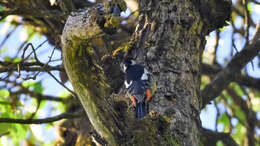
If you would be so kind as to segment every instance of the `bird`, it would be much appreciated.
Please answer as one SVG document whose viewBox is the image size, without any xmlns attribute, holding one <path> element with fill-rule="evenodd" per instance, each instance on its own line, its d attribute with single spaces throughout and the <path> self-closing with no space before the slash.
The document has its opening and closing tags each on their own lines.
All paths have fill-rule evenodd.
<svg viewBox="0 0 260 146">
<path fill-rule="evenodd" d="M 134 107 L 135 107 L 136 113 L 136 118 L 139 119 L 143 118 L 147 113 L 148 111 L 148 102 L 150 101 L 151 95 L 151 91 L 150 87 L 151 81 L 151 74 L 144 66 L 137 64 L 136 63 L 133 59 L 129 58 L 126 58 L 123 63 L 123 67 L 124 77 L 125 79 L 124 84 L 126 88 L 127 93 L 130 95 L 130 98 Z"/>
</svg>

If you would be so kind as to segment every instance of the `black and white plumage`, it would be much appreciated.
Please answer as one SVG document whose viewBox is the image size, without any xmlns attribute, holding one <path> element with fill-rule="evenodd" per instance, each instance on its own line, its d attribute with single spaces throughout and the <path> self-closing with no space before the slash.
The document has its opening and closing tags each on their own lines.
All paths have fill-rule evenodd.
<svg viewBox="0 0 260 146">
<path fill-rule="evenodd" d="M 148 109 L 147 108 L 147 103 L 150 99 L 151 93 L 150 89 L 151 75 L 146 68 L 138 64 L 136 64 L 134 60 L 130 59 L 126 59 L 123 64 L 123 70 L 125 74 L 125 81 L 124 83 L 127 90 L 128 94 L 130 94 L 133 104 L 136 108 L 136 118 L 143 118 L 146 114 Z"/>
</svg>

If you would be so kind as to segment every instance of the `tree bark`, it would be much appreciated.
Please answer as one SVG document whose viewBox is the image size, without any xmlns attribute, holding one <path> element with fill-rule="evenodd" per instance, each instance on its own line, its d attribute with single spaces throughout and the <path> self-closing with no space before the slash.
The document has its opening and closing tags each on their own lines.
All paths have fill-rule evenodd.
<svg viewBox="0 0 260 146">
<path fill-rule="evenodd" d="M 155 92 L 150 103 L 150 111 L 157 113 L 155 117 L 139 120 L 131 118 L 130 113 L 120 121 L 118 112 L 111 106 L 107 100 L 111 93 L 111 84 L 105 73 L 106 71 L 101 67 L 95 53 L 98 51 L 90 47 L 89 43 L 93 38 L 98 37 L 102 30 L 96 21 L 101 17 L 94 7 L 89 9 L 82 10 L 72 14 L 68 19 L 64 28 L 62 37 L 63 59 L 66 71 L 73 86 L 87 114 L 90 121 L 99 134 L 111 145 L 173 145 L 194 146 L 202 144 L 201 135 L 201 124 L 199 118 L 200 109 L 202 102 L 200 95 L 200 75 L 201 57 L 205 43 L 205 36 L 212 30 L 224 25 L 226 21 L 229 17 L 225 14 L 230 12 L 230 1 L 200 0 L 195 1 L 179 0 L 174 1 L 168 0 L 158 1 L 143 0 L 139 2 L 139 22 L 128 48 L 127 52 L 125 56 L 134 58 L 140 64 L 145 65 L 153 75 L 155 86 L 153 89 Z M 207 6 L 213 10 L 208 13 L 203 9 Z"/>
<path fill-rule="evenodd" d="M 200 96 L 200 68 L 202 51 L 205 45 L 205 37 L 210 31 L 223 25 L 228 16 L 226 17 L 219 11 L 224 9 L 230 12 L 230 3 L 223 1 L 159 1 L 143 1 L 139 1 L 139 6 L 140 12 L 139 21 L 134 38 L 136 42 L 127 55 L 134 57 L 140 63 L 148 67 L 153 74 L 156 85 L 156 93 L 153 97 L 150 108 L 166 116 L 170 119 L 168 133 L 177 139 L 180 145 L 199 145 L 199 130 L 201 126 L 199 118 L 200 107 L 202 100 Z M 208 14 L 204 9 L 206 6 L 212 8 Z"/>
<path fill-rule="evenodd" d="M 62 39 L 63 55 L 63 60 L 65 68 L 71 83 L 81 102 L 87 114 L 89 119 L 93 126 L 99 133 L 103 138 L 105 138 L 110 145 L 119 145 L 120 139 L 123 133 L 122 132 L 123 124 L 118 121 L 119 117 L 118 116 L 112 107 L 107 101 L 107 99 L 109 96 L 110 86 L 106 83 L 106 79 L 103 70 L 95 60 L 94 51 L 89 44 L 90 40 L 91 39 L 99 35 L 102 31 L 99 27 L 95 20 L 102 16 L 98 15 L 100 6 L 85 9 L 71 14 L 66 23 L 65 27 L 63 31 Z"/>
</svg>

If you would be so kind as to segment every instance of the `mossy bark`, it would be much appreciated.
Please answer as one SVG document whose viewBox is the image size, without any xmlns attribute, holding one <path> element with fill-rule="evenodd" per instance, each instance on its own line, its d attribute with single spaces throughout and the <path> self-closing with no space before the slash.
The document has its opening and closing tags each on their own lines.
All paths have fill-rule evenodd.
<svg viewBox="0 0 260 146">
<path fill-rule="evenodd" d="M 102 31 L 96 23 L 100 16 L 94 8 L 80 11 L 71 15 L 68 19 L 64 28 L 62 37 L 63 59 L 67 74 L 93 126 L 101 136 L 107 140 L 110 145 L 172 145 L 195 146 L 200 144 L 199 139 L 201 123 L 200 124 L 199 115 L 201 103 L 200 92 L 200 71 L 201 57 L 205 42 L 205 37 L 211 30 L 224 24 L 226 18 L 219 20 L 221 17 L 216 18 L 217 25 L 214 25 L 209 22 L 208 15 L 204 15 L 197 5 L 205 1 L 199 1 L 177 0 L 173 1 L 169 0 L 158 1 L 143 0 L 139 2 L 139 22 L 126 55 L 135 58 L 137 62 L 146 66 L 153 75 L 156 91 L 150 103 L 150 110 L 154 111 L 157 116 L 140 120 L 135 119 L 128 115 L 121 121 L 119 115 L 109 103 L 107 99 L 110 95 L 111 87 L 104 70 L 95 56 L 95 51 L 89 44 L 90 40 L 99 36 Z M 218 9 L 221 9 L 218 4 Z"/>
<path fill-rule="evenodd" d="M 76 12 L 69 17 L 65 26 L 62 37 L 63 60 L 65 68 L 71 83 L 81 102 L 87 114 L 89 119 L 96 131 L 98 131 L 101 136 L 107 140 L 110 145 L 119 145 L 120 137 L 123 136 L 122 130 L 123 124 L 118 121 L 119 117 L 114 110 L 107 100 L 109 96 L 110 86 L 106 82 L 106 78 L 104 74 L 103 70 L 97 62 L 94 57 L 94 51 L 89 44 L 89 41 L 94 38 L 102 32 L 96 22 L 97 17 L 99 17 L 98 12 L 98 8 L 87 9 L 80 12 Z"/>
<path fill-rule="evenodd" d="M 225 20 L 229 18 L 229 15 L 223 15 L 230 12 L 230 1 L 207 1 L 169 0 L 157 1 L 143 0 L 139 2 L 139 8 L 140 12 L 139 21 L 134 37 L 135 44 L 133 44 L 127 55 L 131 57 L 136 58 L 137 62 L 147 66 L 150 72 L 152 72 L 156 85 L 156 92 L 150 104 L 150 110 L 156 111 L 170 119 L 169 125 L 166 131 L 168 137 L 174 137 L 176 143 L 180 145 L 194 146 L 199 145 L 199 136 L 201 125 L 199 117 L 201 102 L 202 100 L 200 96 L 200 69 L 202 52 L 206 42 L 205 37 L 209 32 L 225 24 Z M 202 10 L 207 6 L 211 9 L 209 14 Z M 221 10 L 226 10 L 224 14 Z M 213 4 L 218 3 L 217 6 Z"/>
</svg>

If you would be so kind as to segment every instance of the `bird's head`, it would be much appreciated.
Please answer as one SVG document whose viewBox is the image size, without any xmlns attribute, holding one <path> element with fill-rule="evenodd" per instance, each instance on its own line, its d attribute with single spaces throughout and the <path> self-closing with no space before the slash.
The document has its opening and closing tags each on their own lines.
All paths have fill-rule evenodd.
<svg viewBox="0 0 260 146">
<path fill-rule="evenodd" d="M 122 68 L 123 72 L 125 73 L 128 67 L 135 65 L 137 63 L 131 58 L 127 58 L 123 61 Z"/>
</svg>

